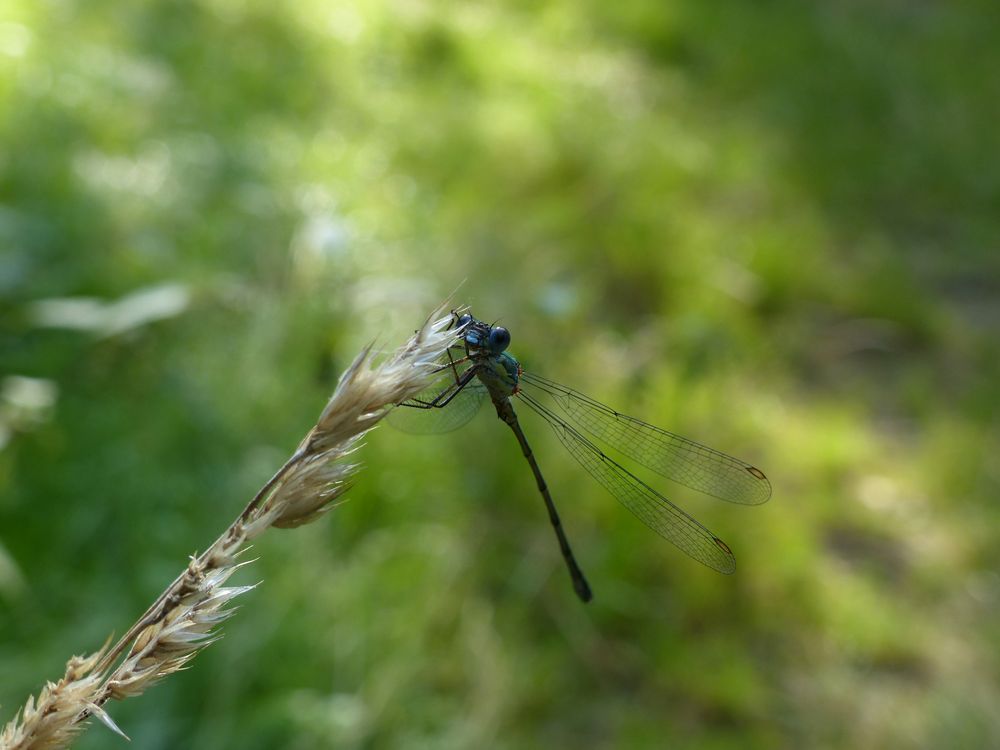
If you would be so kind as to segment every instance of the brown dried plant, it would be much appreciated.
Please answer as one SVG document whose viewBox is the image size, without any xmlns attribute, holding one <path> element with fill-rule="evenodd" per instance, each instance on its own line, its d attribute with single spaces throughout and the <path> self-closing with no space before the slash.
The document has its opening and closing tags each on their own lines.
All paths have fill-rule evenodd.
<svg viewBox="0 0 1000 750">
<path fill-rule="evenodd" d="M 138 696 L 162 678 L 184 667 L 200 650 L 220 637 L 215 627 L 231 615 L 230 602 L 254 586 L 224 586 L 227 580 L 242 564 L 236 560 L 249 543 L 271 527 L 290 528 L 309 523 L 325 513 L 348 488 L 347 480 L 359 467 L 344 460 L 358 447 L 359 440 L 396 404 L 422 391 L 438 359 L 454 340 L 455 332 L 448 327 L 454 316 L 443 316 L 440 307 L 404 346 L 383 361 L 376 362 L 370 345 L 363 350 L 342 376 L 335 391 L 315 424 L 289 459 L 261 489 L 240 515 L 208 549 L 191 559 L 187 567 L 113 646 L 109 642 L 90 657 L 71 657 L 65 675 L 55 683 L 48 682 L 36 699 L 33 695 L 0 733 L 0 750 L 45 750 L 68 747 L 93 716 L 124 737 L 104 708 L 108 700 Z"/>
</svg>

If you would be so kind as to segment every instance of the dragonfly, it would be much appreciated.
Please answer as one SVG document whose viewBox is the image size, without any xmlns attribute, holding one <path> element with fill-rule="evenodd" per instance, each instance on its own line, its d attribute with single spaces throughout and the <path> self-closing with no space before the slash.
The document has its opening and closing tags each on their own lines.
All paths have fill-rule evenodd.
<svg viewBox="0 0 1000 750">
<path fill-rule="evenodd" d="M 617 411 L 573 389 L 526 370 L 507 349 L 512 338 L 508 329 L 478 320 L 469 312 L 455 312 L 450 325 L 457 338 L 436 366 L 431 386 L 397 405 L 388 416 L 389 423 L 406 432 L 425 434 L 451 431 L 467 423 L 489 398 L 500 420 L 509 425 L 534 476 L 577 596 L 584 602 L 592 600 L 592 590 L 576 560 L 549 489 L 514 410 L 515 399 L 548 423 L 559 441 L 580 466 L 641 521 L 692 558 L 721 573 L 730 575 L 735 569 L 735 558 L 728 544 L 609 455 L 607 448 L 677 483 L 725 501 L 747 505 L 764 504 L 771 496 L 771 484 L 763 472 L 752 464 Z"/>
</svg>

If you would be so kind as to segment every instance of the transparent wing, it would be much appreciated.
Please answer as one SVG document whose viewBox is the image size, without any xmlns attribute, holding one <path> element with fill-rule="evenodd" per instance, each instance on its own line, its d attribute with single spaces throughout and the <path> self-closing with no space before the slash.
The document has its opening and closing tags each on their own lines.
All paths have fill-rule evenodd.
<svg viewBox="0 0 1000 750">
<path fill-rule="evenodd" d="M 581 466 L 636 516 L 652 529 L 694 559 L 724 574 L 729 574 L 735 571 L 735 559 L 729 547 L 705 527 L 610 458 L 579 432 L 528 393 L 522 392 L 521 397 L 525 403 L 550 424 L 560 441 Z"/>
<path fill-rule="evenodd" d="M 391 425 L 399 430 L 415 434 L 428 434 L 449 432 L 467 423 L 478 411 L 488 394 L 486 388 L 476 378 L 467 384 L 456 394 L 457 385 L 454 372 L 449 367 L 442 371 L 430 386 L 413 398 L 393 408 L 386 418 Z"/>
<path fill-rule="evenodd" d="M 580 429 L 651 470 L 683 485 L 729 502 L 751 505 L 767 502 L 771 495 L 771 484 L 761 470 L 741 460 L 618 412 L 577 391 L 536 375 L 523 373 L 520 380 L 522 388 L 527 384 L 532 393 L 544 393 L 565 417 Z"/>
</svg>

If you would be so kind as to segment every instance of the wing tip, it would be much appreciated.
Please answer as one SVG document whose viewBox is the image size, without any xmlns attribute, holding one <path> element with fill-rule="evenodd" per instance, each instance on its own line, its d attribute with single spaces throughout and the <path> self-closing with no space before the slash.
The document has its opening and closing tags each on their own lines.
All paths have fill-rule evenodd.
<svg viewBox="0 0 1000 750">
<path fill-rule="evenodd" d="M 724 541 L 717 537 L 712 537 L 714 543 L 724 554 L 724 564 L 713 566 L 719 572 L 725 575 L 730 575 L 734 573 L 736 568 L 734 555 L 730 547 Z"/>
<path fill-rule="evenodd" d="M 749 474 L 760 482 L 759 487 L 764 489 L 759 493 L 760 497 L 755 499 L 751 504 L 757 505 L 765 503 L 771 498 L 772 492 L 772 487 L 770 482 L 764 472 L 755 466 L 745 464 L 744 468 Z"/>
</svg>

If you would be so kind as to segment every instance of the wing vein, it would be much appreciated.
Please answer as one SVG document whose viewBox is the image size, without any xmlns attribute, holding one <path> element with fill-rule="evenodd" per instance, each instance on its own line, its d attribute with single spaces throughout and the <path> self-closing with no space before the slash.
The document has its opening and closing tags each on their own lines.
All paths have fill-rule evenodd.
<svg viewBox="0 0 1000 750">
<path fill-rule="evenodd" d="M 766 502 L 771 494 L 771 485 L 765 475 L 753 465 L 704 445 L 618 412 L 573 389 L 537 375 L 525 372 L 521 376 L 521 385 L 549 397 L 554 407 L 579 429 L 649 469 L 683 485 L 729 502 L 752 505 Z"/>
<path fill-rule="evenodd" d="M 604 453 L 592 442 L 530 394 L 521 391 L 521 399 L 551 426 L 558 439 L 578 463 L 622 504 L 649 527 L 694 559 L 720 572 L 728 574 L 735 570 L 735 560 L 729 547 L 700 523 L 632 474 Z"/>
</svg>

